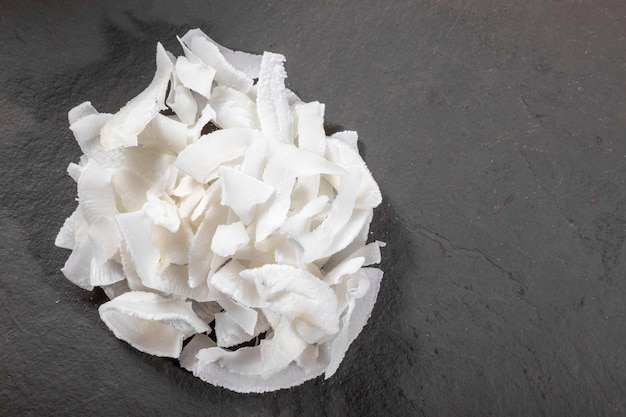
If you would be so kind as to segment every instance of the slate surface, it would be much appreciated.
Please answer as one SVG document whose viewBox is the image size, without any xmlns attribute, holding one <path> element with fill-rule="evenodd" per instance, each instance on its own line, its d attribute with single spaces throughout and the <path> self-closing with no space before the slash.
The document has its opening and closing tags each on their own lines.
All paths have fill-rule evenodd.
<svg viewBox="0 0 626 417">
<path fill-rule="evenodd" d="M 619 1 L 290 1 L 107 1 L 3 1 L 0 9 L 0 414 L 10 416 L 72 415 L 237 416 L 626 416 L 626 188 L 626 3 Z M 154 69 L 154 50 L 157 40 L 178 54 L 175 36 L 197 26 L 228 47 L 254 52 L 273 51 L 287 55 L 288 85 L 304 99 L 326 102 L 326 121 L 360 132 L 362 151 L 385 196 L 374 226 L 375 237 L 388 241 L 382 264 L 386 274 L 373 316 L 332 380 L 314 380 L 292 390 L 263 395 L 240 395 L 207 385 L 176 366 L 177 362 L 146 356 L 114 338 L 97 315 L 103 295 L 73 287 L 59 272 L 69 252 L 52 246 L 57 230 L 75 206 L 75 187 L 64 168 L 81 155 L 67 128 L 66 111 L 86 99 L 102 111 L 115 111 L 148 84 Z"/>
</svg>

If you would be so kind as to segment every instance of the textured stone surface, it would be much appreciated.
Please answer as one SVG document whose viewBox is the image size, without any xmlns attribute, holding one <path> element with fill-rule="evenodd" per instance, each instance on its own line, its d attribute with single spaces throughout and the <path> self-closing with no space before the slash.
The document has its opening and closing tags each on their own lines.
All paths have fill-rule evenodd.
<svg viewBox="0 0 626 417">
<path fill-rule="evenodd" d="M 626 415 L 626 100 L 626 7 L 623 1 L 572 2 L 446 1 L 180 1 L 51 1 L 2 1 L 0 8 L 0 297 L 0 415 L 24 415 L 399 416 L 431 416 Z M 386 274 L 375 313 L 334 377 L 268 395 L 240 395 L 207 385 L 179 368 L 177 362 L 146 356 L 114 338 L 96 314 L 103 295 L 73 287 L 59 271 L 69 253 L 52 245 L 57 230 L 74 208 L 75 187 L 64 168 L 81 154 L 67 127 L 66 110 L 87 99 L 102 111 L 113 112 L 147 85 L 153 74 L 156 41 L 179 54 L 175 36 L 198 26 L 228 47 L 255 52 L 269 50 L 287 55 L 288 85 L 304 99 L 326 102 L 326 121 L 360 132 L 362 151 L 386 198 L 374 226 L 374 235 L 389 242 L 382 261 Z"/>
</svg>

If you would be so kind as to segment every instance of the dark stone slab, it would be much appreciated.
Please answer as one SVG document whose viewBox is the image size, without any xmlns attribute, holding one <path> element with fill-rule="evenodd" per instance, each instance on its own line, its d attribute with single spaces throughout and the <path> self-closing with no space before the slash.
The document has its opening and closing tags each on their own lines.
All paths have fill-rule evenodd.
<svg viewBox="0 0 626 417">
<path fill-rule="evenodd" d="M 356 416 L 626 416 L 626 95 L 626 3 L 619 1 L 580 2 L 424 1 L 261 1 L 112 1 L 27 1 L 0 3 L 0 295 L 0 414 L 14 416 L 67 415 Z M 351 348 L 337 374 L 328 381 L 318 379 L 291 390 L 263 395 L 240 395 L 205 384 L 169 360 L 146 356 L 114 338 L 98 317 L 97 307 L 105 300 L 100 292 L 85 292 L 66 281 L 59 271 L 69 253 L 52 245 L 58 229 L 74 208 L 75 187 L 64 169 L 81 154 L 67 127 L 66 111 L 88 99 L 100 110 L 113 112 L 144 88 L 152 77 L 156 41 L 179 54 L 175 36 L 198 26 L 224 45 L 251 52 L 274 51 L 287 55 L 288 85 L 304 99 L 326 102 L 326 120 L 335 127 L 359 130 L 363 154 L 386 197 L 374 225 L 374 237 L 387 241 L 382 267 L 386 272 L 378 304 L 367 327 Z"/>
</svg>

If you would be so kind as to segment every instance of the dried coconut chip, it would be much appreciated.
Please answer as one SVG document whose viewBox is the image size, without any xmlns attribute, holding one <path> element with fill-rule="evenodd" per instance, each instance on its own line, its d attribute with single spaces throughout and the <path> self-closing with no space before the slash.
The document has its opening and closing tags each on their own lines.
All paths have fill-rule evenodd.
<svg viewBox="0 0 626 417">
<path fill-rule="evenodd" d="M 141 351 L 160 356 L 178 357 L 182 366 L 209 383 L 240 392 L 264 392 L 291 387 L 323 374 L 328 378 L 336 372 L 346 352 L 369 318 L 380 287 L 383 271 L 366 266 L 380 262 L 380 242 L 366 243 L 374 206 L 381 204 L 381 192 L 358 152 L 356 131 L 338 132 L 329 137 L 324 132 L 324 104 L 303 102 L 285 86 L 284 56 L 268 52 L 258 55 L 234 51 L 220 45 L 196 28 L 179 39 L 185 56 L 176 57 L 157 44 L 156 73 L 148 88 L 114 114 L 99 113 L 88 101 L 75 107 L 67 114 L 71 129 L 84 154 L 78 164 L 70 164 L 68 172 L 78 185 L 78 207 L 61 228 L 54 244 L 72 251 L 62 271 L 69 280 L 88 290 L 100 285 L 111 300 L 100 307 L 100 316 L 115 335 Z M 182 349 L 184 338 L 193 339 Z"/>
</svg>

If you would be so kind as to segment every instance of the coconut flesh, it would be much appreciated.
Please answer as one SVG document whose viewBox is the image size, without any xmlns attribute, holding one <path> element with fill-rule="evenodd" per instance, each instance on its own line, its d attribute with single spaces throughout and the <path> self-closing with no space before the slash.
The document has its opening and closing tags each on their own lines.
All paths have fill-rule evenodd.
<svg viewBox="0 0 626 417">
<path fill-rule="evenodd" d="M 324 105 L 315 101 L 305 103 L 285 86 L 284 56 L 268 52 L 258 55 L 234 51 L 220 45 L 196 28 L 179 39 L 184 55 L 176 57 L 157 44 L 155 77 L 147 88 L 114 114 L 100 113 L 87 101 L 69 111 L 69 125 L 83 153 L 78 163 L 71 163 L 67 171 L 77 184 L 78 206 L 62 227 L 54 243 L 72 251 L 62 270 L 67 279 L 88 291 L 99 285 L 111 300 L 99 306 L 100 316 L 116 337 L 149 354 L 179 359 L 181 366 L 209 383 L 239 392 L 265 392 L 291 387 L 323 374 L 328 378 L 335 373 L 348 348 L 366 324 L 378 294 L 383 271 L 371 266 L 380 262 L 381 241 L 367 242 L 373 209 L 381 203 L 380 190 L 357 150 L 357 132 L 345 131 L 326 136 L 324 129 Z"/>
</svg>

